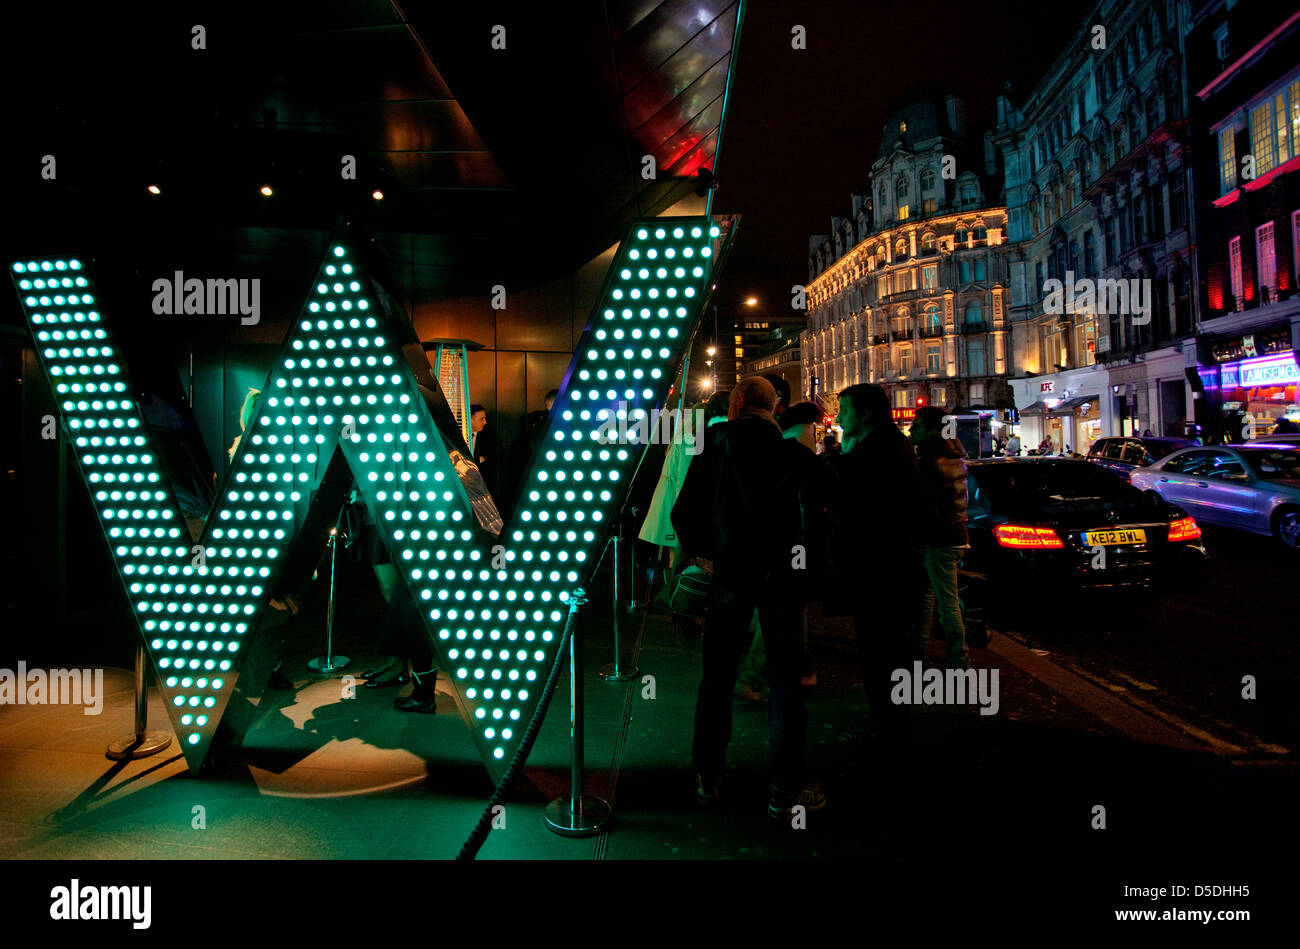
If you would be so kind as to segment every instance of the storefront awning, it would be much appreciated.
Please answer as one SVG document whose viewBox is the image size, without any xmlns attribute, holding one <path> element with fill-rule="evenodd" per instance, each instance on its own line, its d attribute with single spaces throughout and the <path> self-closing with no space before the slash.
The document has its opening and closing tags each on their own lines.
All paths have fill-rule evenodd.
<svg viewBox="0 0 1300 949">
<path fill-rule="evenodd" d="M 1098 402 L 1099 398 L 1097 395 L 1075 397 L 1061 403 L 1048 411 L 1047 415 L 1058 416 L 1064 416 L 1073 414 L 1076 409 L 1085 404 Z"/>
<path fill-rule="evenodd" d="M 1036 402 L 1027 407 L 1018 409 L 1019 415 L 1023 418 L 1027 416 L 1041 416 L 1045 414 L 1046 410 L 1045 404 L 1041 402 Z"/>
</svg>

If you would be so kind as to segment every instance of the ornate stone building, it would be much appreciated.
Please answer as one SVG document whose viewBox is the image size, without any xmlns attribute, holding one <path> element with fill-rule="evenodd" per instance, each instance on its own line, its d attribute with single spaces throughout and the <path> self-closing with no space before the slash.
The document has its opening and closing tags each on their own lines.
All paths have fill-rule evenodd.
<svg viewBox="0 0 1300 949">
<path fill-rule="evenodd" d="M 1059 448 L 1084 452 L 1099 436 L 1153 430 L 1156 434 L 1183 435 L 1192 393 L 1186 370 L 1195 364 L 1194 328 L 1196 302 L 1190 208 L 1191 186 L 1183 66 L 1186 5 L 1178 0 L 1101 0 L 1093 9 L 1044 77 L 1019 107 L 1000 96 L 994 139 L 1003 156 L 1008 207 L 1010 304 L 1016 400 L 1022 417 L 1022 441 L 1028 446 L 1047 436 Z M 1062 305 L 1051 296 L 1057 281 L 1080 290 L 1078 306 Z M 1101 291 L 1101 281 L 1125 281 L 1104 285 L 1115 290 L 1089 300 L 1081 293 L 1089 284 Z M 1123 301 L 1136 288 L 1141 297 Z"/>
<path fill-rule="evenodd" d="M 870 171 L 870 190 L 852 194 L 851 212 L 832 218 L 832 234 L 814 236 L 809 244 L 808 327 L 803 340 L 804 389 L 834 411 L 837 393 L 849 385 L 866 381 L 884 386 L 900 418 L 907 418 L 916 406 L 1009 408 L 1012 404 L 1006 378 L 1009 368 L 1005 270 L 1006 210 L 1000 204 L 996 154 L 986 137 L 982 148 L 973 147 L 966 131 L 963 100 L 943 95 L 920 98 L 895 111 L 884 127 L 881 146 Z"/>
</svg>

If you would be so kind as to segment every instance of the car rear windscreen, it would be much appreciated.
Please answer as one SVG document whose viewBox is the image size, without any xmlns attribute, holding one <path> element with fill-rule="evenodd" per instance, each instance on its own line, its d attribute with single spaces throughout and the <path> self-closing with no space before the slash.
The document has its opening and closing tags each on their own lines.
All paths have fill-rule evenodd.
<svg viewBox="0 0 1300 949">
<path fill-rule="evenodd" d="M 1074 504 L 1093 500 L 1105 502 L 1133 502 L 1141 499 L 1141 492 L 1103 468 L 1081 460 L 1077 461 L 1037 462 L 972 465 L 970 471 L 978 483 L 980 491 L 994 508 L 1040 508 Z"/>
</svg>

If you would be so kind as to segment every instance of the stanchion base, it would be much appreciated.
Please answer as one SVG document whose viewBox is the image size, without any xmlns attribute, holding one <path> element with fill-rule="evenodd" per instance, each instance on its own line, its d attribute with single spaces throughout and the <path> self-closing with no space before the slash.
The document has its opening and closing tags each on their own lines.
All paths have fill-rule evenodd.
<svg viewBox="0 0 1300 949">
<path fill-rule="evenodd" d="M 170 732 L 159 730 L 147 730 L 140 736 L 134 735 L 110 742 L 106 751 L 106 757 L 112 760 L 131 760 L 150 756 L 165 750 L 173 742 Z"/>
<path fill-rule="evenodd" d="M 332 657 L 332 664 L 327 657 L 313 658 L 307 662 L 308 668 L 317 673 L 328 675 L 346 668 L 351 662 L 350 657 L 336 655 Z"/>
<path fill-rule="evenodd" d="M 625 665 L 621 666 L 611 663 L 605 665 L 599 673 L 599 677 L 606 682 L 623 682 L 632 680 L 640 675 L 640 669 L 634 665 Z"/>
<path fill-rule="evenodd" d="M 547 806 L 544 818 L 547 828 L 560 835 L 570 837 L 583 837 L 598 834 L 609 820 L 611 812 L 609 804 L 601 798 L 585 794 L 581 800 L 581 813 L 574 813 L 571 797 L 556 798 Z"/>
</svg>

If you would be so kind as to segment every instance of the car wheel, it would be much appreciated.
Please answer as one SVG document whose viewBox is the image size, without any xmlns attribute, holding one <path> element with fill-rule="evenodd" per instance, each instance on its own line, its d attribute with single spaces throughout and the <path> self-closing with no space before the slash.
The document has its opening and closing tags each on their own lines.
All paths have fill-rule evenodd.
<svg viewBox="0 0 1300 949">
<path fill-rule="evenodd" d="M 1300 550 L 1300 508 L 1294 507 L 1286 507 L 1280 509 L 1274 516 L 1274 534 L 1282 543 L 1293 550 Z"/>
</svg>

